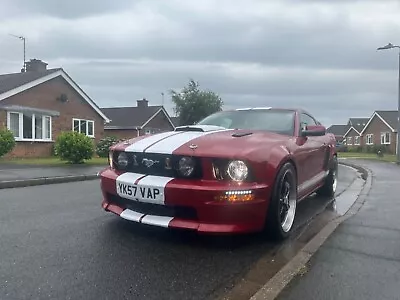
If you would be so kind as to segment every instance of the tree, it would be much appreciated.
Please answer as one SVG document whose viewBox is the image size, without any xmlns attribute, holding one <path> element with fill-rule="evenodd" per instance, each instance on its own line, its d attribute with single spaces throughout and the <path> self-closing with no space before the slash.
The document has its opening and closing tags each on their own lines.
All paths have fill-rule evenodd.
<svg viewBox="0 0 400 300">
<path fill-rule="evenodd" d="M 14 148 L 16 144 L 15 139 L 13 134 L 10 130 L 6 129 L 0 129 L 0 157 L 1 157 L 8 153 Z"/>
<path fill-rule="evenodd" d="M 207 90 L 199 90 L 199 84 L 192 79 L 191 79 L 186 87 L 184 87 L 180 93 L 173 90 L 171 91 L 172 101 L 175 105 L 174 111 L 177 115 L 179 119 L 179 125 L 191 125 L 196 123 L 209 115 L 222 110 L 223 102 L 219 95 L 211 91 Z"/>
</svg>

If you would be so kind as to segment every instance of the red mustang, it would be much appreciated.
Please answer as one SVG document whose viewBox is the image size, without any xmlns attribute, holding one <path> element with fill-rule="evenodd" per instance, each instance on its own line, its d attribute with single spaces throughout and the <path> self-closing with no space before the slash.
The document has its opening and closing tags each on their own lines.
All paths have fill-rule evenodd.
<svg viewBox="0 0 400 300">
<path fill-rule="evenodd" d="M 129 221 L 169 228 L 189 229 L 204 233 L 242 233 L 266 230 L 278 238 L 286 238 L 292 229 L 298 202 L 315 192 L 332 197 L 336 191 L 338 168 L 334 135 L 326 133 L 325 128 L 308 113 L 301 110 L 266 108 L 250 108 L 219 112 L 211 115 L 195 125 L 177 127 L 174 131 L 138 137 L 118 144 L 110 148 L 109 162 L 110 167 L 100 173 L 103 198 L 102 206 L 106 211 L 110 211 Z"/>
</svg>

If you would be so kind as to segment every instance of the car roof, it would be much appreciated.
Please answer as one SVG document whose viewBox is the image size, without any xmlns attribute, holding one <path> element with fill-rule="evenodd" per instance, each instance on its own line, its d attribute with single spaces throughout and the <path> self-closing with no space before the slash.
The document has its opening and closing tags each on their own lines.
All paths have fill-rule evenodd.
<svg viewBox="0 0 400 300">
<path fill-rule="evenodd" d="M 276 110 L 293 111 L 300 111 L 299 109 L 293 108 L 287 108 L 269 107 L 242 107 L 244 108 L 238 108 L 233 110 L 236 111 L 240 111 L 257 110 Z"/>
<path fill-rule="evenodd" d="M 300 114 L 301 113 L 305 113 L 310 115 L 313 116 L 313 115 L 304 109 L 298 108 L 291 108 L 273 107 L 245 107 L 241 108 L 233 109 L 233 111 L 239 111 L 258 110 L 279 110 L 296 112 Z"/>
</svg>

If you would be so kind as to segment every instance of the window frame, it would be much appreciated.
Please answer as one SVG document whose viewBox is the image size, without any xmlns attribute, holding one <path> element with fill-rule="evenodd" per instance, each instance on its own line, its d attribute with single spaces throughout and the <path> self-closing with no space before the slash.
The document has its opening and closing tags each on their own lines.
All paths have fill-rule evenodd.
<svg viewBox="0 0 400 300">
<path fill-rule="evenodd" d="M 347 142 L 347 145 L 353 145 L 352 137 L 348 137 L 346 138 Z"/>
<path fill-rule="evenodd" d="M 18 136 L 14 136 L 15 141 L 19 141 L 24 142 L 22 141 L 47 142 L 53 142 L 52 137 L 52 126 L 53 120 L 52 116 L 46 115 L 47 114 L 33 113 L 31 115 L 32 138 L 24 138 L 24 127 L 23 129 L 24 121 L 24 113 L 16 111 L 7 111 L 7 126 L 8 130 L 11 130 L 11 114 L 18 115 L 18 123 L 19 125 Z M 42 130 L 42 138 L 36 138 L 36 117 L 40 116 L 42 124 L 41 126 Z M 50 120 L 49 131 L 49 138 L 44 137 L 47 132 L 46 123 L 47 118 Z"/>
<path fill-rule="evenodd" d="M 76 131 L 77 132 L 82 133 L 81 130 L 81 122 L 84 121 L 86 122 L 86 131 L 84 134 L 89 137 L 91 138 L 95 138 L 95 124 L 94 120 L 84 119 L 77 118 L 73 118 L 72 121 L 72 131 L 76 132 L 75 131 L 75 127 L 74 126 L 75 121 L 78 121 L 79 123 L 79 127 L 78 125 L 79 131 Z M 89 130 L 89 123 L 93 124 L 92 125 L 92 135 L 90 135 L 88 134 Z"/>
<path fill-rule="evenodd" d="M 391 133 L 389 132 L 381 132 L 380 139 L 382 145 L 390 145 L 391 143 Z M 383 137 L 383 141 L 382 143 L 382 139 Z M 385 138 L 388 137 L 388 139 Z"/>
<path fill-rule="evenodd" d="M 313 117 L 309 114 L 305 112 L 301 112 L 299 118 L 299 136 L 301 136 L 302 128 L 303 124 L 305 123 L 307 127 L 308 126 L 317 126 L 319 122 Z M 303 121 L 303 116 L 305 116 L 312 120 L 315 123 L 313 124 L 309 124 Z"/>
<path fill-rule="evenodd" d="M 360 139 L 362 138 L 359 136 L 355 136 L 354 139 L 354 145 L 360 145 L 361 143 Z"/>
<path fill-rule="evenodd" d="M 374 134 L 367 134 L 366 137 L 366 145 L 373 145 L 374 143 L 374 142 L 373 138 Z M 369 140 L 370 138 L 370 142 Z"/>
</svg>

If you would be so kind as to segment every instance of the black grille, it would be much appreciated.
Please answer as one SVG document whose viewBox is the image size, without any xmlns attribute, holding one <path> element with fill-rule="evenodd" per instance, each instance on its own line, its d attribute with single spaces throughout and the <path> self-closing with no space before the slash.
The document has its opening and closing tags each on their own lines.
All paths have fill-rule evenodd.
<svg viewBox="0 0 400 300">
<path fill-rule="evenodd" d="M 194 208 L 182 206 L 168 206 L 146 203 L 125 199 L 115 195 L 108 194 L 108 198 L 111 202 L 116 204 L 124 208 L 133 210 L 139 213 L 152 215 L 172 217 L 189 220 L 197 220 L 197 216 L 196 211 Z"/>
<path fill-rule="evenodd" d="M 191 158 L 195 160 L 195 166 L 194 171 L 190 177 L 185 177 L 178 172 L 178 164 L 182 156 L 171 155 L 167 154 L 141 153 L 143 152 L 126 152 L 129 162 L 127 168 L 123 169 L 125 171 L 148 175 L 163 176 L 167 177 L 180 178 L 202 178 L 202 172 L 201 163 L 200 159 L 196 157 Z M 153 162 L 152 166 L 147 166 L 144 164 L 145 160 L 152 160 Z M 119 152 L 114 152 L 114 161 L 117 161 Z M 167 166 L 167 160 L 169 160 L 169 164 Z"/>
</svg>

